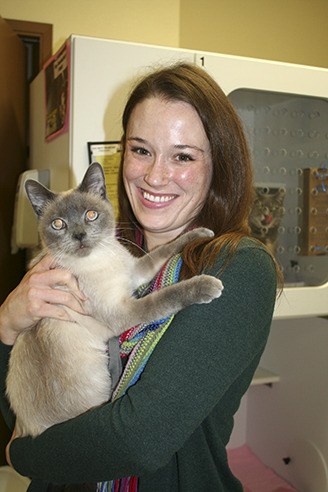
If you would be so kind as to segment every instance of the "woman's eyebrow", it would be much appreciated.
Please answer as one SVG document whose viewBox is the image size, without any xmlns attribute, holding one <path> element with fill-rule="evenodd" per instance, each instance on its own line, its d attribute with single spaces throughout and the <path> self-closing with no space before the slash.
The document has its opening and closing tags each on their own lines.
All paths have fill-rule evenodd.
<svg viewBox="0 0 328 492">
<path fill-rule="evenodd" d="M 175 144 L 173 147 L 178 150 L 183 150 L 192 149 L 198 151 L 202 153 L 205 153 L 205 150 L 197 146 L 190 144 Z M 140 137 L 134 136 L 132 136 L 127 138 L 127 141 L 133 141 L 138 143 L 143 144 L 149 145 L 149 142 L 146 140 Z"/>
<path fill-rule="evenodd" d="M 176 144 L 178 145 L 174 145 L 174 148 L 181 150 L 189 149 L 193 149 L 201 152 L 204 153 L 205 151 L 204 149 L 200 148 L 197 146 L 189 144 Z"/>
<path fill-rule="evenodd" d="M 140 137 L 132 136 L 127 138 L 127 141 L 136 141 L 136 142 L 145 144 L 148 143 L 145 139 L 144 139 Z"/>
</svg>

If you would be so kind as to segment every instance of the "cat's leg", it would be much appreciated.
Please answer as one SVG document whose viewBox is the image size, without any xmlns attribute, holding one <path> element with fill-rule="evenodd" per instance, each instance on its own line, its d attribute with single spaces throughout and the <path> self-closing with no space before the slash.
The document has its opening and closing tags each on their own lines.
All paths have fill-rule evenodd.
<svg viewBox="0 0 328 492">
<path fill-rule="evenodd" d="M 136 287 L 150 281 L 158 272 L 165 262 L 174 255 L 182 251 L 183 247 L 190 242 L 196 239 L 209 237 L 213 237 L 214 233 L 210 230 L 206 228 L 197 228 L 187 232 L 171 242 L 160 246 L 137 260 L 135 272 Z"/>
<path fill-rule="evenodd" d="M 223 289 L 223 285 L 219 279 L 208 275 L 200 275 L 192 278 L 175 284 L 156 291 L 140 299 L 129 298 L 124 301 L 121 306 L 117 306 L 114 312 L 108 314 L 110 323 L 121 327 L 122 332 L 131 327 L 143 322 L 149 323 L 178 312 L 185 307 L 197 303 L 197 304 L 208 303 L 214 299 L 220 297 Z"/>
<path fill-rule="evenodd" d="M 120 327 L 116 325 L 107 325 L 102 322 L 97 320 L 91 316 L 81 314 L 71 309 L 66 306 L 64 306 L 65 311 L 67 312 L 71 319 L 71 321 L 76 323 L 88 330 L 92 334 L 106 342 L 110 339 L 121 334 L 124 330 L 120 329 Z"/>
</svg>

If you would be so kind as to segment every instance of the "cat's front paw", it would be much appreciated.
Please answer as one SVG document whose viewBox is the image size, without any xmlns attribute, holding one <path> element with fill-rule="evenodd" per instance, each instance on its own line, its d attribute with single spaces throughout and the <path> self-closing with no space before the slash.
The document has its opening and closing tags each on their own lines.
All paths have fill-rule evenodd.
<svg viewBox="0 0 328 492">
<path fill-rule="evenodd" d="M 208 275 L 203 274 L 193 278 L 197 284 L 197 299 L 195 302 L 199 304 L 206 303 L 210 303 L 212 300 L 220 297 L 224 288 L 221 281 L 215 277 Z"/>
</svg>

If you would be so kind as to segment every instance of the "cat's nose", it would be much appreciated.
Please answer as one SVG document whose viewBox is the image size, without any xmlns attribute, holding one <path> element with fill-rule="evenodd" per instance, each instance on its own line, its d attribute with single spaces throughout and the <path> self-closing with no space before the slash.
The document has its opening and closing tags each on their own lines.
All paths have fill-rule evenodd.
<svg viewBox="0 0 328 492">
<path fill-rule="evenodd" d="M 86 235 L 86 233 L 84 232 L 78 232 L 73 234 L 73 238 L 79 241 L 82 241 L 83 239 Z"/>
</svg>

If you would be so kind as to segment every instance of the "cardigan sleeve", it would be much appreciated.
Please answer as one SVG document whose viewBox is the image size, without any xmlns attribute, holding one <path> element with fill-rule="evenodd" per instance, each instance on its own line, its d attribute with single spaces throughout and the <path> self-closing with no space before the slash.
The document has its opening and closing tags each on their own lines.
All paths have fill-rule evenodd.
<svg viewBox="0 0 328 492">
<path fill-rule="evenodd" d="M 121 399 L 94 409 L 74 419 L 52 427 L 36 438 L 20 438 L 13 441 L 10 453 L 14 468 L 23 475 L 55 483 L 75 483 L 104 481 L 132 475 L 141 476 L 164 466 L 220 402 L 230 400 L 224 396 L 231 391 L 239 392 L 234 400 L 242 398 L 240 379 L 247 373 L 247 385 L 251 377 L 247 372 L 248 367 L 255 371 L 254 364 L 263 352 L 269 332 L 276 295 L 276 275 L 271 257 L 261 248 L 253 246 L 240 247 L 220 277 L 224 285 L 223 296 L 206 305 L 193 305 L 178 313 L 152 354 L 139 380 Z M 215 275 L 223 261 L 219 259 L 210 273 Z M 236 409 L 224 408 L 225 414 L 230 411 L 232 416 Z"/>
</svg>

